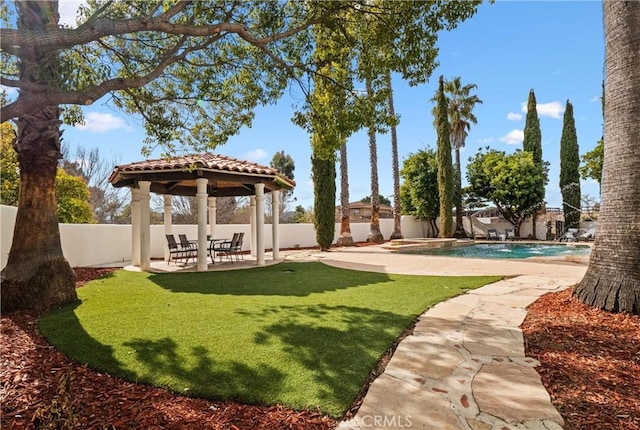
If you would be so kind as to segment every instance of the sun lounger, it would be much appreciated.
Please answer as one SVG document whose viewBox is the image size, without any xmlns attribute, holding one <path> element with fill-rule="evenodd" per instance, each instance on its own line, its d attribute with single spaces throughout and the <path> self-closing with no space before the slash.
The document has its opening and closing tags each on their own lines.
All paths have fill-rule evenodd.
<svg viewBox="0 0 640 430">
<path fill-rule="evenodd" d="M 577 240 L 576 235 L 578 233 L 578 229 L 573 228 L 569 228 L 560 238 L 560 241 L 566 241 L 568 242 Z"/>
<path fill-rule="evenodd" d="M 586 229 L 583 233 L 578 235 L 577 240 L 580 241 L 593 241 L 595 238 L 596 230 L 595 226 L 590 228 Z"/>
</svg>

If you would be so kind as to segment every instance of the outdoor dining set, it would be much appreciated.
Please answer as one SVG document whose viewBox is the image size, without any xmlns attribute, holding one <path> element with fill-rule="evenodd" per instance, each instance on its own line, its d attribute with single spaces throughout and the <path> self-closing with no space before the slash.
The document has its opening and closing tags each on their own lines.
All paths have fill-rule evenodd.
<svg viewBox="0 0 640 430">
<path fill-rule="evenodd" d="M 218 239 L 208 237 L 208 246 L 207 250 L 213 264 L 215 264 L 215 258 L 217 254 L 221 263 L 224 256 L 231 262 L 238 261 L 242 258 L 242 248 L 244 236 L 244 232 L 233 233 L 232 238 Z M 179 240 L 178 242 L 173 234 L 166 235 L 169 251 L 169 264 L 171 261 L 184 260 L 187 264 L 191 258 L 197 261 L 198 249 L 198 240 L 189 240 L 185 234 L 178 234 Z"/>
</svg>

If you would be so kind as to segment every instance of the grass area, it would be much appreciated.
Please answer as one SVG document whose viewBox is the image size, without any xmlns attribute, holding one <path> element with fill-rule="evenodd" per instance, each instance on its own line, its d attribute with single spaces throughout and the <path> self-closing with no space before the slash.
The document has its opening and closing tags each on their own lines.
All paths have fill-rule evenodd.
<svg viewBox="0 0 640 430">
<path fill-rule="evenodd" d="M 154 274 L 118 271 L 103 279 L 95 280 L 78 290 L 81 303 L 51 312 L 40 319 L 40 330 L 52 344 L 71 358 L 103 371 L 129 380 L 146 382 L 188 395 L 258 404 L 282 404 L 298 409 L 319 407 L 324 413 L 339 417 L 348 409 L 376 362 L 408 325 L 427 308 L 443 300 L 494 281 L 499 277 L 437 277 L 398 275 L 364 272 L 335 268 L 317 262 L 281 264 L 247 270 L 204 273 Z"/>
</svg>

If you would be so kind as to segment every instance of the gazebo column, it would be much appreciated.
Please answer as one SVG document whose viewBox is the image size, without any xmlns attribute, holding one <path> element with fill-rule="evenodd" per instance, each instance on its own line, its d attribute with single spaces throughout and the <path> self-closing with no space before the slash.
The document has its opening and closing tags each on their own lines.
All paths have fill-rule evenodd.
<svg viewBox="0 0 640 430">
<path fill-rule="evenodd" d="M 279 259 L 279 204 L 280 190 L 275 190 L 271 192 L 272 204 L 272 256 L 273 260 Z"/>
<path fill-rule="evenodd" d="M 164 203 L 164 232 L 166 236 L 172 234 L 172 195 L 163 195 Z M 170 249 L 166 245 L 164 248 L 164 260 L 168 262 L 170 258 Z"/>
<path fill-rule="evenodd" d="M 264 184 L 260 183 L 254 185 L 256 194 L 255 198 L 256 202 L 256 250 L 257 266 L 265 266 L 265 257 L 264 234 Z"/>
<path fill-rule="evenodd" d="M 132 238 L 131 261 L 132 266 L 140 266 L 140 188 L 131 188 L 131 230 Z"/>
<path fill-rule="evenodd" d="M 257 255 L 256 252 L 256 201 L 255 196 L 250 196 L 250 237 L 251 255 L 255 257 Z"/>
<path fill-rule="evenodd" d="M 149 271 L 150 267 L 150 206 L 150 188 L 151 182 L 147 181 L 139 181 L 140 195 L 140 269 L 143 271 Z"/>
<path fill-rule="evenodd" d="M 208 197 L 208 204 L 209 234 L 212 240 L 215 238 L 216 221 L 217 223 L 216 216 L 217 212 L 216 203 L 216 197 Z"/>
<path fill-rule="evenodd" d="M 207 242 L 207 196 L 208 198 L 207 189 L 208 179 L 204 178 L 197 178 L 196 181 L 197 187 L 197 191 L 196 195 L 197 199 L 198 234 L 198 246 L 197 271 L 207 271 L 208 267 L 207 254 L 208 243 Z"/>
</svg>

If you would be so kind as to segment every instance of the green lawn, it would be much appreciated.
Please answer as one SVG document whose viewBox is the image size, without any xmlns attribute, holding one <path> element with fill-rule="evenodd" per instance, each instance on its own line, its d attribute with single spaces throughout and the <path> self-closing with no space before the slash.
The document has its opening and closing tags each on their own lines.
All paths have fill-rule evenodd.
<svg viewBox="0 0 640 430">
<path fill-rule="evenodd" d="M 71 358 L 113 375 L 136 381 L 142 381 L 193 396 L 261 404 L 282 404 L 298 409 L 319 407 L 324 413 L 339 417 L 346 411 L 378 359 L 409 324 L 427 308 L 445 299 L 494 281 L 499 277 L 436 277 L 393 275 L 340 269 L 317 263 L 282 263 L 277 265 L 246 270 L 207 273 L 151 274 L 121 271 L 90 283 L 77 291 L 82 303 L 48 313 L 40 321 L 40 329 L 49 341 Z"/>
</svg>

